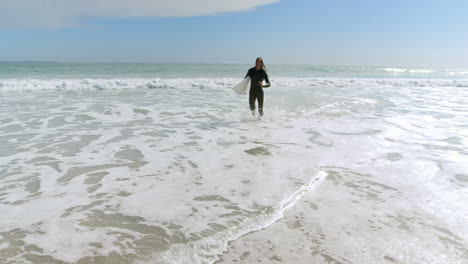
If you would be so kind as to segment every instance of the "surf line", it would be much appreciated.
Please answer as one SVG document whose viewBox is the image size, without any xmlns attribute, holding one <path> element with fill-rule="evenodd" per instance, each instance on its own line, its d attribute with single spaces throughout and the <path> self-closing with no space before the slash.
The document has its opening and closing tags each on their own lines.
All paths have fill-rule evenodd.
<svg viewBox="0 0 468 264">
<path fill-rule="evenodd" d="M 327 173 L 323 171 L 319 171 L 314 177 L 312 177 L 309 183 L 301 186 L 301 188 L 300 188 L 288 198 L 283 201 L 280 205 L 280 209 L 279 209 L 283 217 L 284 211 L 291 207 L 292 206 L 310 190 L 314 187 L 316 187 L 318 183 L 320 183 L 326 179 Z"/>
<path fill-rule="evenodd" d="M 296 191 L 290 196 L 281 202 L 279 206 L 271 216 L 270 220 L 268 220 L 262 225 L 258 227 L 251 230 L 247 231 L 235 238 L 236 239 L 240 237 L 249 233 L 259 231 L 267 228 L 274 223 L 280 219 L 284 217 L 284 213 L 287 209 L 291 207 L 309 191 L 313 188 L 318 186 L 319 183 L 323 182 L 328 174 L 324 171 L 319 171 L 316 175 L 312 177 L 309 183 L 303 185 Z M 268 214 L 266 209 L 260 214 L 263 215 Z"/>
<path fill-rule="evenodd" d="M 249 234 L 255 232 L 266 229 L 273 224 L 284 217 L 284 213 L 287 209 L 291 207 L 309 191 L 317 186 L 325 180 L 328 175 L 325 171 L 319 170 L 317 174 L 311 178 L 311 179 L 308 183 L 303 185 L 289 197 L 281 202 L 279 207 L 277 211 L 273 213 L 270 217 L 266 216 L 268 215 L 267 210 L 263 211 L 260 215 L 267 218 L 262 225 L 248 229 L 243 230 L 243 232 L 239 233 L 235 236 L 230 238 L 227 243 L 234 241 L 241 237 Z M 216 256 L 216 261 L 211 263 L 216 263 L 219 259 L 218 257 L 228 250 L 226 245 L 224 250 Z"/>
<path fill-rule="evenodd" d="M 278 207 L 274 208 L 270 207 L 264 210 L 257 216 L 243 220 L 238 225 L 230 227 L 211 236 L 203 238 L 200 240 L 184 244 L 173 245 L 165 252 L 159 253 L 159 256 L 154 256 L 155 263 L 171 263 L 175 262 L 184 263 L 217 263 L 222 255 L 228 251 L 229 243 L 251 233 L 266 229 L 280 219 L 284 217 L 284 212 L 292 206 L 308 192 L 313 188 L 316 188 L 319 184 L 325 180 L 328 174 L 324 171 L 319 170 L 311 179 L 308 183 L 303 185 L 296 191 L 286 199 L 282 201 Z M 136 262 L 139 264 L 143 262 Z"/>
<path fill-rule="evenodd" d="M 235 240 L 244 235 L 264 229 L 268 228 L 271 225 L 284 217 L 284 213 L 287 209 L 291 207 L 299 200 L 309 191 L 313 188 L 316 188 L 319 184 L 325 180 L 328 174 L 324 171 L 319 171 L 316 175 L 312 177 L 308 183 L 303 185 L 289 197 L 282 201 L 277 209 L 270 213 L 270 217 L 265 218 L 270 218 L 269 220 L 265 219 L 264 224 L 257 227 L 258 228 L 253 228 L 242 233 L 235 237 L 233 240 Z M 264 216 L 268 216 L 268 211 L 270 210 L 266 209 L 259 215 Z"/>
<path fill-rule="evenodd" d="M 235 229 L 241 229 L 242 231 L 233 236 L 229 238 L 223 248 L 222 252 L 216 254 L 215 259 L 212 263 L 217 263 L 219 260 L 219 256 L 228 251 L 228 246 L 227 244 L 240 238 L 251 233 L 266 229 L 273 224 L 284 217 L 284 212 L 293 205 L 300 199 L 309 191 L 313 188 L 316 188 L 319 184 L 325 180 L 328 175 L 325 171 L 320 170 L 315 176 L 314 175 L 308 183 L 303 185 L 289 197 L 281 202 L 278 210 L 268 217 L 268 209 L 262 212 L 259 217 L 264 219 L 264 221 L 254 221 L 257 222 L 263 222 L 263 225 L 257 226 L 252 226 L 252 223 L 248 224 L 244 223 L 254 220 L 252 219 L 248 219 L 240 226 Z M 241 226 L 247 227 L 251 227 L 243 230 L 242 230 Z"/>
<path fill-rule="evenodd" d="M 228 242 L 237 240 L 237 239 L 250 233 L 257 232 L 261 230 L 266 229 L 273 224 L 284 217 L 284 213 L 287 209 L 291 207 L 309 191 L 313 188 L 316 188 L 319 184 L 325 180 L 328 175 L 325 171 L 318 170 L 320 171 L 314 176 L 311 179 L 308 183 L 303 185 L 289 197 L 281 202 L 279 206 L 276 210 L 270 211 L 271 207 L 261 212 L 259 216 L 255 217 L 258 219 L 249 218 L 242 222 L 240 226 L 234 228 L 242 231 L 231 237 Z M 260 223 L 260 225 L 252 225 L 252 223 Z"/>
</svg>

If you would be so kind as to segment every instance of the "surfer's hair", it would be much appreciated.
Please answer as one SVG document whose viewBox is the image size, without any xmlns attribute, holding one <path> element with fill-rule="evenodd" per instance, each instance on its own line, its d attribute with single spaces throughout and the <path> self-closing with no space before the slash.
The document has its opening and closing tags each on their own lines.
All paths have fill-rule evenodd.
<svg viewBox="0 0 468 264">
<path fill-rule="evenodd" d="M 261 57 L 257 57 L 256 60 L 257 62 L 257 60 L 261 60 L 262 64 L 261 67 L 266 73 L 267 71 L 267 70 L 262 58 Z"/>
</svg>

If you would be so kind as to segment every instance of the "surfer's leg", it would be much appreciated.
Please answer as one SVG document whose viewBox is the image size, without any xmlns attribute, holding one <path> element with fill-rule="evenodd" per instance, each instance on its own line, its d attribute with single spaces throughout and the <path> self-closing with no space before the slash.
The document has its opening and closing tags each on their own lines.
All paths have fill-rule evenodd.
<svg viewBox="0 0 468 264">
<path fill-rule="evenodd" d="M 257 97 L 258 103 L 259 113 L 261 117 L 263 114 L 263 108 L 264 94 L 263 90 L 260 90 L 258 93 Z"/>
<path fill-rule="evenodd" d="M 249 105 L 250 109 L 254 115 L 255 108 L 255 104 L 256 94 L 251 90 L 249 94 Z"/>
</svg>

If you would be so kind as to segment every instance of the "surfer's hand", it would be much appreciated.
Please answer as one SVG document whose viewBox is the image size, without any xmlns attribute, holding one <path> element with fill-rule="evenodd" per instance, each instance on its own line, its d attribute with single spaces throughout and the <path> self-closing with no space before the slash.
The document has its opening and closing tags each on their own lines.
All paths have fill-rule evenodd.
<svg viewBox="0 0 468 264">
<path fill-rule="evenodd" d="M 259 86 L 262 87 L 263 87 L 263 85 L 261 81 L 259 81 Z"/>
</svg>

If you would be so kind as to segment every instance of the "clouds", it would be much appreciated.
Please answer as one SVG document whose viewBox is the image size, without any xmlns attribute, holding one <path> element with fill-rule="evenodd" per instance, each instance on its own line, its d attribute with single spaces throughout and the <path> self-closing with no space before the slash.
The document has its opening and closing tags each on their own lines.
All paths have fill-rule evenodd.
<svg viewBox="0 0 468 264">
<path fill-rule="evenodd" d="M 75 27 L 83 25 L 86 18 L 108 18 L 121 19 L 151 17 L 173 17 L 196 16 L 211 15 L 221 13 L 241 11 L 255 8 L 262 5 L 278 2 L 280 0 L 0 0 L 0 30 L 46 29 L 57 29 Z"/>
</svg>

